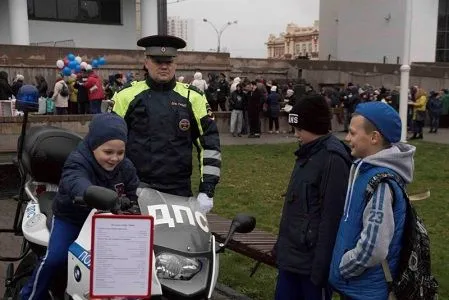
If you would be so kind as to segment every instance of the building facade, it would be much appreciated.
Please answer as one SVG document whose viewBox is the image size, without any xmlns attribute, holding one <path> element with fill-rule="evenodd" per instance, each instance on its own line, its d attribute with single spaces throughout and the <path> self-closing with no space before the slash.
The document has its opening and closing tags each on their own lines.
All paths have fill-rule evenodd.
<svg viewBox="0 0 449 300">
<path fill-rule="evenodd" d="M 157 33 L 157 0 L 0 0 L 0 44 L 62 46 L 88 48 L 124 49 L 137 49 L 136 42 L 140 35 L 144 36 Z M 135 31 L 138 23 L 140 31 Z M 140 2 L 137 9 L 136 1 Z"/>
<path fill-rule="evenodd" d="M 172 17 L 168 17 L 168 24 L 167 29 L 168 27 L 167 34 L 179 37 L 185 40 L 187 44 L 186 48 L 183 50 L 192 51 L 195 49 L 194 32 L 194 23 L 193 19 L 183 19 L 177 16 Z"/>
<path fill-rule="evenodd" d="M 434 62 L 444 58 L 449 59 L 449 44 L 446 48 L 446 39 L 449 42 L 449 24 L 443 20 L 448 20 L 448 0 L 374 0 L 341 0 L 337 1 L 329 0 L 320 0 L 320 60 L 333 60 L 380 63 L 403 63 L 402 59 L 405 43 L 406 2 L 410 1 L 412 17 L 410 51 L 410 58 L 412 62 Z M 439 34 L 437 45 L 437 27 Z"/>
<path fill-rule="evenodd" d="M 304 58 L 313 60 L 317 60 L 319 56 L 319 22 L 315 21 L 314 25 L 309 27 L 301 27 L 293 23 L 287 24 L 286 32 L 282 33 L 278 36 L 271 34 L 268 39 L 267 46 L 268 58 L 287 59 L 291 59 Z"/>
</svg>

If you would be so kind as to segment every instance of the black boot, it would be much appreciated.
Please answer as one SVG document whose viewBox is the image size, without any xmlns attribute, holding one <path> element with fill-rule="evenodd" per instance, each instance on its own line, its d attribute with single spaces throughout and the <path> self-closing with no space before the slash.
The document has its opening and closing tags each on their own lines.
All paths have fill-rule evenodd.
<svg viewBox="0 0 449 300">
<path fill-rule="evenodd" d="M 423 139 L 423 134 L 422 133 L 418 134 L 419 135 L 415 138 L 418 139 Z"/>
<path fill-rule="evenodd" d="M 417 135 L 415 132 L 412 137 L 408 138 L 411 140 L 413 140 L 417 139 Z"/>
</svg>

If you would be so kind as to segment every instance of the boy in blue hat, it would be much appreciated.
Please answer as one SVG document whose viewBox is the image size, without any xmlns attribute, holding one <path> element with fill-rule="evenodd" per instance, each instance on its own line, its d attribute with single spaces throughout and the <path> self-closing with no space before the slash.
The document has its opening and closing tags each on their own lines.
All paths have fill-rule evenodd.
<svg viewBox="0 0 449 300">
<path fill-rule="evenodd" d="M 394 279 L 397 273 L 406 213 L 406 203 L 399 185 L 411 183 L 413 176 L 415 147 L 407 144 L 400 143 L 401 133 L 401 121 L 397 112 L 390 106 L 382 102 L 369 102 L 358 105 L 352 118 L 346 140 L 351 148 L 351 154 L 357 159 L 351 168 L 343 216 L 340 222 L 330 270 L 330 284 L 347 299 L 357 299 L 384 300 L 388 298 L 388 287 L 381 263 L 386 259 Z M 403 182 L 381 183 L 375 191 L 370 199 L 365 199 L 365 194 L 369 181 L 378 173 L 389 173 L 401 178 Z"/>
<path fill-rule="evenodd" d="M 81 206 L 73 203 L 75 197 L 83 196 L 87 188 L 92 185 L 100 186 L 114 190 L 121 196 L 127 196 L 132 202 L 137 200 L 136 192 L 139 182 L 135 168 L 129 159 L 125 158 L 125 147 L 128 133 L 125 121 L 117 115 L 107 113 L 95 115 L 89 126 L 89 132 L 81 144 L 68 157 L 63 168 L 58 190 L 53 203 L 53 212 L 52 225 L 49 242 L 46 254 L 43 258 L 42 262 L 38 265 L 28 283 L 21 291 L 21 299 L 48 300 L 48 289 L 57 271 L 66 268 L 69 247 L 77 238 L 82 227 L 92 208 Z"/>
</svg>

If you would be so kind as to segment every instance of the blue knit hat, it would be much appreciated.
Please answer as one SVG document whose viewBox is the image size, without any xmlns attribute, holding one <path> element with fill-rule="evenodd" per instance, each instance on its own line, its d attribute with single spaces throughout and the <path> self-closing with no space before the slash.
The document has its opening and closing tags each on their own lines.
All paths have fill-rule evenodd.
<svg viewBox="0 0 449 300">
<path fill-rule="evenodd" d="M 402 125 L 400 117 L 398 113 L 388 104 L 381 102 L 368 102 L 359 104 L 356 108 L 355 113 L 364 117 L 369 120 L 389 143 L 396 143 L 400 141 L 401 137 L 401 129 Z"/>
<path fill-rule="evenodd" d="M 128 135 L 127 125 L 124 119 L 115 114 L 111 113 L 104 113 L 100 114 L 95 114 L 89 125 L 89 131 L 84 140 L 87 145 L 92 151 L 101 145 L 108 141 L 113 140 L 121 140 L 126 143 L 127 141 L 127 133 Z"/>
</svg>

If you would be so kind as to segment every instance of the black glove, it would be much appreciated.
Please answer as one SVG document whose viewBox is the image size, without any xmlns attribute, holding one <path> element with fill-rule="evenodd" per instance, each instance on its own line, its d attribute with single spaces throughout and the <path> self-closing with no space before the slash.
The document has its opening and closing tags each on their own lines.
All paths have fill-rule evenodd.
<svg viewBox="0 0 449 300">
<path fill-rule="evenodd" d="M 124 211 L 130 209 L 132 205 L 131 206 L 131 202 L 129 198 L 125 196 L 121 197 L 120 198 L 120 202 L 119 200 L 120 206 L 120 210 Z"/>
</svg>

